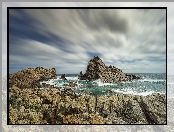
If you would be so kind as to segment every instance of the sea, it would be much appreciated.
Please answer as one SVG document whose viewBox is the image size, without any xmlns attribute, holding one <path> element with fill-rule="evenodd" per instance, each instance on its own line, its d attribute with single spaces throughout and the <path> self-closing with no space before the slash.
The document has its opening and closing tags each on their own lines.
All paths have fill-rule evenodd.
<svg viewBox="0 0 174 132">
<path fill-rule="evenodd" d="M 158 93 L 165 94 L 166 92 L 166 73 L 127 73 L 129 74 L 133 74 L 142 78 L 139 80 L 135 80 L 131 82 L 113 83 L 102 83 L 100 79 L 93 81 L 79 80 L 78 78 L 78 74 L 65 74 L 65 76 L 67 80 L 64 80 L 60 79 L 61 75 L 59 74 L 57 75 L 57 79 L 51 79 L 47 81 L 40 82 L 40 84 L 44 83 L 48 84 L 53 85 L 56 87 L 58 87 L 62 90 L 66 88 L 70 88 L 69 86 L 65 86 L 65 84 L 70 84 L 68 83 L 73 82 L 77 84 L 77 86 L 75 87 L 71 87 L 77 94 L 80 93 L 89 93 L 93 95 L 98 96 L 102 95 L 109 96 L 113 94 L 122 94 L 139 95 L 146 96 L 153 93 Z M 170 95 L 171 97 L 174 93 L 174 89 L 171 87 L 174 87 L 174 80 L 174 76 L 170 77 L 171 81 L 167 86 L 168 86 L 173 90 L 170 90 Z M 41 90 L 45 90 L 47 88 L 42 87 Z"/>
</svg>

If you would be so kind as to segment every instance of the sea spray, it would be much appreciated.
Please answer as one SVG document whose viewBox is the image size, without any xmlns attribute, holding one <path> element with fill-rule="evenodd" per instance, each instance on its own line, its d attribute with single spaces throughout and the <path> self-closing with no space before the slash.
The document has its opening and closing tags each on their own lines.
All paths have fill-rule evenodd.
<svg viewBox="0 0 174 132">
<path fill-rule="evenodd" d="M 155 74 L 157 73 L 143 73 L 139 74 L 134 74 L 141 77 L 143 79 L 126 82 L 116 83 L 104 83 L 99 79 L 93 81 L 79 80 L 77 74 L 71 74 L 65 75 L 67 80 L 64 80 L 60 79 L 60 76 L 57 76 L 57 79 L 52 79 L 48 81 L 44 81 L 44 83 L 45 83 L 56 86 L 56 87 L 67 88 L 69 83 L 72 82 L 76 83 L 77 85 L 76 87 L 72 88 L 75 92 L 79 93 L 80 92 L 87 92 L 91 93 L 95 95 L 108 95 L 116 93 L 119 94 L 124 94 L 139 95 L 143 95 L 145 96 L 154 93 L 166 93 L 166 74 L 161 73 Z"/>
</svg>

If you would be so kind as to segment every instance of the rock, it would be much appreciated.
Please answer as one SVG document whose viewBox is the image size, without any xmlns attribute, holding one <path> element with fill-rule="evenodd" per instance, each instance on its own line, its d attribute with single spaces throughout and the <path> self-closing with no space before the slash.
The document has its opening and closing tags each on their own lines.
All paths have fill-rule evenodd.
<svg viewBox="0 0 174 132">
<path fill-rule="evenodd" d="M 69 85 L 71 87 L 76 87 L 78 85 L 76 83 L 72 82 L 70 82 Z"/>
<path fill-rule="evenodd" d="M 69 84 L 63 84 L 63 86 L 69 86 Z"/>
<path fill-rule="evenodd" d="M 25 69 L 21 71 L 16 72 L 18 73 L 10 74 L 9 77 L 9 87 L 15 86 L 21 89 L 26 88 L 39 88 L 41 87 L 40 82 L 41 81 L 45 81 L 52 78 L 56 78 L 56 72 L 55 68 L 50 69 L 46 69 L 42 67 L 38 67 L 34 68 L 31 68 Z"/>
<path fill-rule="evenodd" d="M 63 86 L 76 87 L 78 85 L 74 82 L 69 82 L 69 84 L 63 84 Z"/>
<path fill-rule="evenodd" d="M 46 83 L 42 83 L 42 87 L 46 87 Z"/>
<path fill-rule="evenodd" d="M 114 89 L 108 89 L 107 92 L 110 93 L 114 93 Z"/>
<path fill-rule="evenodd" d="M 88 94 L 77 95 L 71 88 L 66 88 L 62 91 L 58 88 L 50 88 L 43 91 L 39 89 L 25 88 L 21 89 L 14 85 L 9 88 L 9 120 L 10 124 L 63 124 L 166 124 L 166 94 L 153 94 L 146 96 L 131 95 L 121 94 L 117 94 L 109 96 L 95 96 Z"/>
<path fill-rule="evenodd" d="M 23 106 L 20 107 L 20 112 L 23 113 L 25 109 L 25 107 Z"/>
<path fill-rule="evenodd" d="M 15 86 L 13 86 L 9 88 L 9 92 L 14 94 L 19 95 L 21 93 L 21 89 Z"/>
<path fill-rule="evenodd" d="M 65 78 L 65 74 L 62 74 L 60 78 L 60 79 L 64 80 L 68 80 Z"/>
<path fill-rule="evenodd" d="M 110 65 L 109 67 L 104 64 L 101 59 L 97 56 L 98 57 L 95 57 L 88 62 L 87 69 L 85 74 L 82 74 L 82 70 L 78 76 L 79 79 L 81 80 L 85 80 L 92 81 L 97 79 L 101 79 L 102 82 L 107 83 L 116 83 L 120 82 L 131 81 L 136 79 L 140 79 L 140 78 L 134 75 L 128 75 L 122 72 L 123 71 L 115 67 Z"/>
<path fill-rule="evenodd" d="M 91 114 L 87 113 L 84 113 L 80 114 L 76 114 L 68 115 L 63 118 L 63 124 L 105 124 L 106 120 L 107 119 L 105 119 L 98 114 Z"/>
<path fill-rule="evenodd" d="M 116 113 L 112 113 L 108 115 L 107 118 L 110 122 L 106 124 L 126 124 L 128 123 L 121 118 L 123 117 L 118 117 Z"/>
<path fill-rule="evenodd" d="M 77 97 L 77 94 L 70 88 L 65 88 L 61 93 L 62 98 L 63 97 L 68 96 L 73 99 Z"/>
<path fill-rule="evenodd" d="M 159 94 L 154 94 L 143 97 L 140 98 L 142 99 L 138 102 L 141 104 L 143 111 L 145 114 L 147 119 L 150 124 L 166 124 L 166 96 L 165 94 L 161 94 L 157 93 Z"/>
<path fill-rule="evenodd" d="M 126 74 L 126 75 L 130 80 L 134 80 L 141 79 L 141 78 L 135 75 L 130 75 Z"/>
</svg>

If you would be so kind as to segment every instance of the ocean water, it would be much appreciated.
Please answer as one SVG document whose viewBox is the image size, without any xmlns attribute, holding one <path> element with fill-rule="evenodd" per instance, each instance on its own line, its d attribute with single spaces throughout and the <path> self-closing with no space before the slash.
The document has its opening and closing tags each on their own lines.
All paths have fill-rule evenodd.
<svg viewBox="0 0 174 132">
<path fill-rule="evenodd" d="M 137 95 L 141 95 L 145 96 L 154 93 L 166 93 L 166 74 L 162 73 L 138 73 L 140 74 L 130 73 L 141 77 L 143 79 L 133 81 L 131 82 L 117 83 L 119 84 L 113 83 L 102 83 L 100 79 L 93 81 L 91 81 L 79 80 L 77 74 L 67 74 L 65 75 L 67 79 L 65 81 L 61 79 L 60 78 L 61 75 L 57 75 L 57 79 L 51 79 L 48 81 L 44 81 L 44 84 L 45 83 L 53 85 L 61 88 L 62 89 L 66 88 L 69 86 L 64 86 L 64 84 L 69 84 L 69 82 L 74 82 L 78 85 L 76 87 L 72 88 L 76 93 L 85 92 L 90 93 L 94 95 L 104 95 L 108 96 L 114 94 L 126 94 Z M 174 86 L 174 82 L 173 84 L 169 84 L 173 86 Z M 42 88 L 43 90 L 46 88 Z M 41 82 L 39 83 L 43 83 L 43 82 Z"/>
</svg>

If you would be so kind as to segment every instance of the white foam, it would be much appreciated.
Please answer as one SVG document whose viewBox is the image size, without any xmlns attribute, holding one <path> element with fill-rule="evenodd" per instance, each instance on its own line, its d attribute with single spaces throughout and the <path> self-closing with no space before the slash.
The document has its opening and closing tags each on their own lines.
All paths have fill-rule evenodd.
<svg viewBox="0 0 174 132">
<path fill-rule="evenodd" d="M 67 81 L 69 81 L 76 82 L 77 86 L 73 88 L 77 89 L 78 88 L 80 90 L 85 90 L 86 88 L 85 84 L 86 85 L 88 85 L 86 80 L 80 80 L 79 81 L 78 76 L 70 77 L 66 77 L 66 79 L 68 80 L 64 82 L 61 78 L 60 80 L 60 76 L 57 76 L 57 79 L 51 79 L 47 81 L 40 82 L 41 84 L 44 83 L 64 88 L 65 87 L 69 87 L 67 86 L 62 86 L 65 84 L 70 84 Z M 116 89 L 112 89 L 115 91 L 113 92 L 125 94 L 138 95 L 146 96 L 153 93 L 157 93 L 158 92 L 149 90 L 145 91 L 141 91 L 131 88 L 133 87 L 127 87 L 129 88 Z M 116 86 L 119 84 L 109 83 L 105 83 L 101 82 L 101 79 L 96 79 L 98 80 L 92 81 L 97 84 L 96 85 L 100 87 L 101 85 L 102 87 L 106 86 L 109 87 Z M 131 82 L 122 82 L 124 85 L 124 83 L 141 82 L 147 81 L 150 82 L 156 82 L 165 81 L 167 80 L 162 80 L 146 79 L 143 79 L 139 80 L 135 80 Z M 173 87 L 174 83 L 172 81 L 171 83 L 166 83 L 173 85 L 169 87 Z M 173 92 L 172 94 L 171 92 L 169 97 L 174 96 Z M 140 86 L 140 88 L 144 88 L 146 86 Z M 81 81 L 82 83 L 80 83 Z M 86 82 L 86 83 L 85 83 L 83 82 Z M 60 82 L 57 82 L 58 81 Z"/>
<path fill-rule="evenodd" d="M 114 92 L 118 93 L 125 94 L 138 95 L 145 96 L 155 93 L 160 93 L 158 92 L 153 91 L 139 92 L 135 91 L 132 89 L 128 88 L 126 89 L 121 89 L 123 90 L 117 89 L 113 89 Z"/>
<path fill-rule="evenodd" d="M 101 79 L 96 80 L 93 82 L 96 82 L 98 86 L 107 86 L 116 85 L 118 84 L 110 83 L 105 83 L 101 82 Z"/>
<path fill-rule="evenodd" d="M 141 79 L 136 81 L 145 82 L 145 81 L 148 82 L 166 82 L 166 80 L 164 80 L 160 79 L 162 80 L 158 79 L 159 80 L 153 79 Z"/>
<path fill-rule="evenodd" d="M 66 77 L 67 80 L 74 80 L 74 81 L 78 80 L 78 76 L 74 76 L 76 77 Z"/>
</svg>

